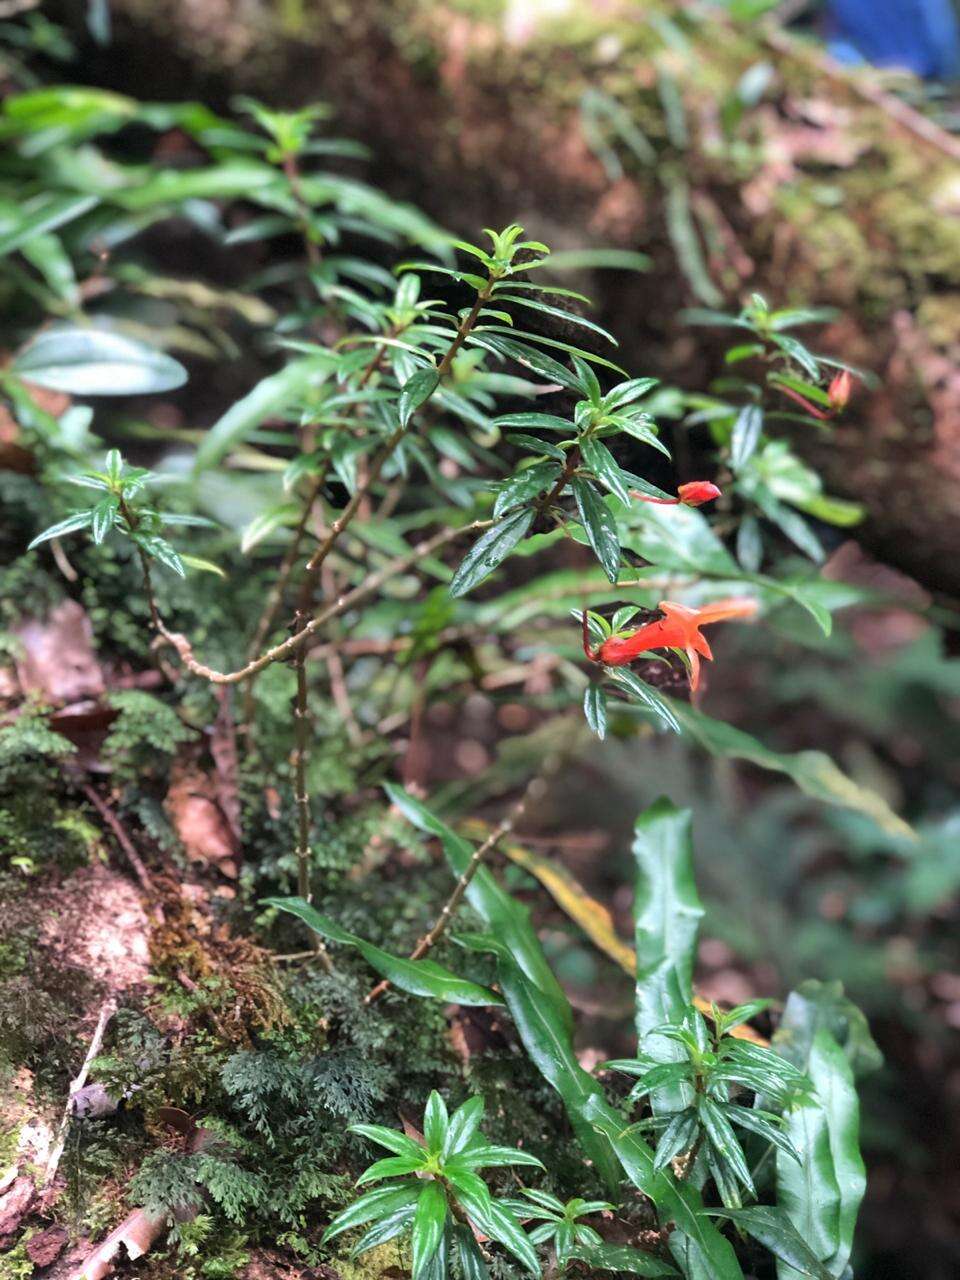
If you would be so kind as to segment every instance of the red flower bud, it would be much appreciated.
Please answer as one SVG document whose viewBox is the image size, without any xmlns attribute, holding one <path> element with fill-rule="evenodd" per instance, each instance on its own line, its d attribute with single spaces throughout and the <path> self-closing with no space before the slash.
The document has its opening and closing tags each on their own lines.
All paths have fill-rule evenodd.
<svg viewBox="0 0 960 1280">
<path fill-rule="evenodd" d="M 841 370 L 831 382 L 828 389 L 828 396 L 830 401 L 831 409 L 836 412 L 840 411 L 845 408 L 850 398 L 853 381 L 852 376 L 848 370 Z"/>
<path fill-rule="evenodd" d="M 678 495 L 681 504 L 693 507 L 712 501 L 721 496 L 721 491 L 718 486 L 711 482 L 702 480 L 689 482 L 679 486 Z"/>
</svg>

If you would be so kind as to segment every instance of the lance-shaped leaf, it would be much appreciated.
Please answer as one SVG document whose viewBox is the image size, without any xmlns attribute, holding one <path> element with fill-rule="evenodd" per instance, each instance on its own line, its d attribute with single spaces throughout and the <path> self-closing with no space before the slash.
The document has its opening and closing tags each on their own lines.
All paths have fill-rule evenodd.
<svg viewBox="0 0 960 1280">
<path fill-rule="evenodd" d="M 777 1156 L 778 1202 L 817 1255 L 834 1277 L 842 1274 L 850 1257 L 855 1226 L 866 1185 L 864 1166 L 859 1147 L 859 1108 L 851 1065 L 842 1047 L 826 1028 L 821 1027 L 814 1035 L 805 1065 L 816 1095 L 788 1113 L 785 1133 L 800 1155 L 799 1165 L 780 1151 Z M 796 1273 L 791 1265 L 781 1261 L 778 1271 L 781 1280 L 794 1280 Z"/>
<path fill-rule="evenodd" d="M 502 998 L 492 991 L 472 982 L 429 960 L 412 960 L 392 955 L 371 943 L 339 927 L 334 921 L 318 912 L 301 897 L 264 899 L 264 904 L 294 914 L 317 933 L 329 940 L 356 948 L 373 968 L 394 985 L 416 995 L 464 1005 L 490 1005 L 503 1003 Z"/>
<path fill-rule="evenodd" d="M 614 1112 L 604 1100 L 593 1098 L 585 1106 L 585 1114 L 597 1131 L 607 1139 L 631 1182 L 654 1202 L 663 1222 L 674 1222 L 678 1228 L 670 1237 L 670 1248 L 676 1259 L 686 1264 L 686 1274 L 704 1280 L 742 1280 L 742 1272 L 731 1244 L 716 1228 L 705 1214 L 699 1193 L 690 1184 L 678 1182 L 667 1170 L 655 1173 L 653 1152 L 634 1127 L 625 1125 L 621 1116 Z"/>
<path fill-rule="evenodd" d="M 571 484 L 579 516 L 588 540 L 610 581 L 615 583 L 619 574 L 620 544 L 615 519 L 598 492 L 589 482 L 579 477 L 573 477 Z"/>
<path fill-rule="evenodd" d="M 497 954 L 498 976 L 509 1008 L 528 1052 L 546 1079 L 562 1097 L 582 1147 L 608 1186 L 615 1187 L 619 1179 L 618 1169 L 606 1144 L 599 1140 L 583 1113 L 586 1099 L 603 1097 L 599 1084 L 579 1066 L 572 1044 L 573 1018 L 571 1006 L 550 967 L 529 918 L 529 910 L 510 898 L 486 867 L 480 867 L 466 891 L 471 906 L 479 913 L 494 938 L 485 938 L 481 946 Z M 454 875 L 461 876 L 467 868 L 473 852 L 472 845 L 450 829 L 418 801 L 396 786 L 386 787 L 390 800 L 420 829 L 439 837 Z"/>
<path fill-rule="evenodd" d="M 430 398 L 439 384 L 439 376 L 435 368 L 417 370 L 402 386 L 398 401 L 398 413 L 400 425 L 405 428 L 408 424 L 414 412 Z"/>
<path fill-rule="evenodd" d="M 682 1046 L 652 1033 L 655 1027 L 682 1022 L 693 1000 L 692 977 L 697 937 L 703 910 L 695 886 L 690 811 L 677 809 L 668 799 L 660 798 L 636 819 L 633 847 L 637 873 L 634 915 L 637 964 L 636 1021 L 639 1048 L 660 1063 L 679 1061 L 684 1055 Z M 678 1111 L 691 1104 L 690 1088 L 679 1085 L 657 1090 L 652 1099 L 655 1111 Z"/>
<path fill-rule="evenodd" d="M 187 381 L 187 373 L 183 366 L 170 356 L 140 341 L 112 331 L 75 327 L 57 327 L 40 334 L 15 358 L 11 370 L 31 383 L 77 396 L 98 395 L 139 395 L 175 389 Z"/>
<path fill-rule="evenodd" d="M 893 811 L 881 795 L 858 783 L 842 772 L 832 759 L 823 752 L 810 750 L 791 753 L 777 752 L 737 727 L 712 718 L 687 703 L 673 699 L 664 699 L 685 736 L 716 756 L 745 760 L 764 769 L 787 775 L 806 794 L 824 803 L 862 813 L 876 823 L 887 834 L 914 842 L 917 838 L 915 831 Z"/>
<path fill-rule="evenodd" d="M 526 535 L 533 521 L 535 512 L 531 510 L 523 510 L 505 518 L 486 531 L 469 551 L 455 573 L 449 588 L 451 596 L 458 597 L 464 595 L 486 578 L 510 553 Z"/>
<path fill-rule="evenodd" d="M 816 1280 L 833 1280 L 832 1273 L 817 1258 L 804 1237 L 799 1233 L 791 1220 L 782 1210 L 766 1205 L 754 1205 L 743 1208 L 708 1210 L 713 1215 L 728 1218 L 771 1251 L 777 1259 L 790 1267 L 790 1274 L 812 1277 Z"/>
<path fill-rule="evenodd" d="M 585 1263 L 593 1270 L 618 1272 L 651 1277 L 668 1277 L 677 1275 L 676 1269 L 653 1254 L 630 1246 L 602 1243 L 598 1244 L 574 1244 L 567 1252 L 568 1257 Z"/>
</svg>

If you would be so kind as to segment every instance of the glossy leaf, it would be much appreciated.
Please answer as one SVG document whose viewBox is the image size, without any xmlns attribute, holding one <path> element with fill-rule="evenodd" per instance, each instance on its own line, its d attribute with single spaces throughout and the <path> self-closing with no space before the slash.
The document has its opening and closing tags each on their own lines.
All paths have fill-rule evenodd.
<svg viewBox="0 0 960 1280">
<path fill-rule="evenodd" d="M 629 495 L 618 465 L 610 452 L 600 440 L 590 436 L 584 436 L 579 443 L 583 460 L 601 483 L 625 503 L 629 503 Z"/>
<path fill-rule="evenodd" d="M 498 491 L 494 507 L 494 516 L 498 518 L 513 507 L 525 505 L 549 488 L 560 474 L 560 466 L 554 462 L 544 462 L 525 467 L 518 471 L 506 481 Z"/>
<path fill-rule="evenodd" d="M 440 1183 L 436 1181 L 426 1181 L 420 1191 L 412 1224 L 412 1269 L 414 1280 L 422 1280 L 428 1265 L 438 1250 L 443 1235 L 447 1214 L 446 1196 Z"/>
<path fill-rule="evenodd" d="M 317 933 L 332 941 L 355 947 L 373 968 L 394 985 L 415 995 L 465 1005 L 503 1004 L 503 999 L 494 992 L 462 978 L 430 960 L 412 960 L 395 956 L 341 928 L 330 919 L 320 914 L 303 899 L 294 897 L 265 899 L 264 904 L 295 915 Z"/>
<path fill-rule="evenodd" d="M 402 386 L 397 405 L 400 426 L 405 428 L 416 410 L 424 404 L 433 394 L 439 384 L 439 374 L 433 368 L 416 371 Z"/>
<path fill-rule="evenodd" d="M 778 1201 L 818 1257 L 835 1277 L 843 1272 L 850 1257 L 855 1227 L 866 1184 L 864 1167 L 859 1148 L 859 1106 L 851 1066 L 841 1046 L 824 1026 L 815 1032 L 805 1065 L 816 1095 L 788 1113 L 785 1134 L 800 1154 L 800 1166 L 779 1152 L 777 1159 Z M 792 1277 L 793 1270 L 781 1265 L 782 1280 Z"/>
<path fill-rule="evenodd" d="M 698 932 L 703 913 L 694 878 L 690 811 L 677 809 L 668 799 L 660 798 L 636 819 L 632 849 L 636 866 L 636 893 L 634 909 L 636 956 L 636 1024 L 639 1048 L 660 1063 L 676 1062 L 685 1056 L 682 1047 L 652 1033 L 657 1026 L 682 1023 L 693 998 L 692 975 Z M 655 1112 L 679 1111 L 692 1101 L 689 1087 L 682 1085 L 657 1090 L 652 1099 Z"/>
<path fill-rule="evenodd" d="M 730 444 L 730 466 L 736 473 L 747 463 L 754 453 L 761 439 L 764 419 L 762 409 L 756 405 L 749 405 L 740 409 L 734 422 Z"/>
<path fill-rule="evenodd" d="M 804 793 L 827 804 L 860 812 L 871 819 L 888 834 L 913 841 L 917 838 L 912 828 L 892 810 L 881 795 L 854 781 L 840 770 L 830 757 L 819 751 L 809 750 L 793 753 L 775 752 L 739 728 L 711 718 L 689 704 L 671 699 L 669 705 L 684 734 L 714 755 L 745 760 L 762 768 L 789 776 Z"/>
<path fill-rule="evenodd" d="M 93 519 L 93 509 L 71 515 L 49 527 L 31 541 L 27 548 L 28 552 L 45 542 L 89 527 Z"/>
<path fill-rule="evenodd" d="M 731 1245 L 705 1215 L 699 1193 L 690 1184 L 680 1183 L 666 1170 L 655 1173 L 653 1167 L 653 1152 L 634 1127 L 625 1127 L 621 1117 L 597 1098 L 586 1103 L 586 1115 L 611 1145 L 631 1182 L 655 1203 L 663 1222 L 675 1222 L 677 1230 L 671 1238 L 671 1250 L 693 1251 L 703 1275 L 713 1280 L 742 1280 L 743 1274 Z"/>
<path fill-rule="evenodd" d="M 140 341 L 112 331 L 75 327 L 59 327 L 47 330 L 35 337 L 16 357 L 11 367 L 13 372 L 34 384 L 76 396 L 108 396 L 139 395 L 172 390 L 182 386 L 187 380 L 186 370 L 178 361 Z"/>
<path fill-rule="evenodd" d="M 449 588 L 451 595 L 455 597 L 465 595 L 486 578 L 510 553 L 513 549 L 526 535 L 533 521 L 535 512 L 531 510 L 524 510 L 510 515 L 486 531 L 469 551 L 455 573 Z"/>
<path fill-rule="evenodd" d="M 584 711 L 587 722 L 592 731 L 603 741 L 607 726 L 607 715 L 606 696 L 602 686 L 597 683 L 592 683 L 585 689 L 584 702 Z"/>
<path fill-rule="evenodd" d="M 738 1209 L 724 1209 L 708 1210 L 711 1214 L 728 1218 L 767 1248 L 782 1262 L 790 1265 L 791 1273 L 811 1277 L 815 1280 L 833 1280 L 833 1275 L 817 1258 L 810 1248 L 806 1240 L 798 1231 L 788 1216 L 776 1207 L 765 1205 L 754 1205 Z"/>
<path fill-rule="evenodd" d="M 401 1186 L 390 1185 L 376 1189 L 360 1197 L 335 1217 L 328 1226 L 322 1237 L 324 1244 L 347 1230 L 364 1224 L 375 1218 L 382 1218 L 412 1206 L 418 1201 L 421 1183 L 412 1181 Z"/>
<path fill-rule="evenodd" d="M 567 1253 L 570 1258 L 584 1263 L 593 1270 L 617 1272 L 650 1277 L 668 1277 L 677 1275 L 676 1269 L 653 1254 L 630 1246 L 602 1243 L 598 1244 L 574 1244 Z"/>
<path fill-rule="evenodd" d="M 619 575 L 620 553 L 620 543 L 615 519 L 599 494 L 589 482 L 579 477 L 573 477 L 571 485 L 579 516 L 588 540 L 604 571 L 612 583 L 616 582 Z"/>
</svg>

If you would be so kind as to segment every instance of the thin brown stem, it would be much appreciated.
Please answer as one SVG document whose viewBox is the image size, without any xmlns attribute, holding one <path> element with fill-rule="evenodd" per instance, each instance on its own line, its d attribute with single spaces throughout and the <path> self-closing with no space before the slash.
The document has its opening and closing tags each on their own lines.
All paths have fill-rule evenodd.
<svg viewBox="0 0 960 1280">
<path fill-rule="evenodd" d="M 299 166 L 296 155 L 290 151 L 283 155 L 283 169 L 298 211 L 298 219 L 308 261 L 311 271 L 320 267 L 321 257 L 319 247 L 311 235 L 310 221 L 310 207 L 303 193 Z"/>
<path fill-rule="evenodd" d="M 307 768 L 309 752 L 310 724 L 308 700 L 308 687 L 305 665 L 305 652 L 301 647 L 295 658 L 297 689 L 294 710 L 294 751 L 293 755 L 294 795 L 297 817 L 297 842 L 296 847 L 298 894 L 309 903 L 312 898 L 310 871 L 310 829 L 311 821 L 310 802 L 307 784 Z M 332 963 L 320 936 L 315 934 L 317 955 L 327 972 L 332 972 Z M 301 626 L 303 619 L 298 615 L 294 626 Z"/>
<path fill-rule="evenodd" d="M 198 661 L 187 638 L 167 628 L 153 606 L 151 611 L 155 616 L 154 626 L 162 640 L 174 648 L 184 666 L 193 674 L 215 684 L 235 684 L 277 662 L 289 659 L 325 624 L 375 593 L 391 578 L 405 572 L 440 548 L 471 532 L 478 532 L 491 527 L 493 520 L 479 520 L 456 529 L 444 530 L 417 544 L 408 554 L 395 558 L 317 614 L 298 632 L 237 670 L 229 672 L 218 671 Z"/>
<path fill-rule="evenodd" d="M 532 797 L 540 794 L 543 784 L 543 777 L 539 776 L 531 780 L 520 799 L 509 813 L 475 850 L 431 929 L 418 942 L 408 958 L 415 961 L 423 958 L 440 940 L 486 857 L 502 838 L 510 833 L 523 815 Z M 370 991 L 365 999 L 366 1004 L 372 1003 L 390 987 L 390 982 L 385 978 Z"/>
</svg>

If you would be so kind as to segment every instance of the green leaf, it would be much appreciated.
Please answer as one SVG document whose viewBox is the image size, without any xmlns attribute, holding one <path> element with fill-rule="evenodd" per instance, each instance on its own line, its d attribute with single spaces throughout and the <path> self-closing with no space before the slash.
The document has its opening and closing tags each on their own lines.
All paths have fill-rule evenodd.
<svg viewBox="0 0 960 1280">
<path fill-rule="evenodd" d="M 423 1159 L 425 1155 L 425 1148 L 402 1132 L 384 1126 L 360 1123 L 348 1125 L 349 1132 L 362 1136 L 375 1143 L 382 1146 L 400 1156 Z"/>
<path fill-rule="evenodd" d="M 102 543 L 109 532 L 113 529 L 119 506 L 119 498 L 114 495 L 109 495 L 96 505 L 92 513 L 91 526 L 91 533 L 93 540 L 96 544 Z"/>
<path fill-rule="evenodd" d="M 449 588 L 450 594 L 454 597 L 465 595 L 488 576 L 526 535 L 536 514 L 533 510 L 523 510 L 505 518 L 484 533 L 467 554 L 454 575 Z"/>
<path fill-rule="evenodd" d="M 454 1246 L 462 1280 L 488 1280 L 489 1273 L 472 1231 L 465 1224 L 457 1224 L 453 1231 Z"/>
<path fill-rule="evenodd" d="M 442 1186 L 438 1181 L 428 1181 L 423 1186 L 418 1199 L 412 1226 L 412 1271 L 414 1280 L 422 1280 L 428 1266 L 439 1248 L 447 1217 L 447 1202 Z"/>
<path fill-rule="evenodd" d="M 381 1159 L 375 1162 L 366 1169 L 356 1181 L 356 1186 L 359 1187 L 378 1180 L 410 1174 L 421 1169 L 425 1160 L 425 1154 L 422 1150 L 419 1155 L 392 1156 Z"/>
<path fill-rule="evenodd" d="M 778 1154 L 777 1168 L 779 1201 L 816 1253 L 834 1275 L 841 1275 L 849 1260 L 856 1221 L 865 1188 L 864 1164 L 859 1149 L 859 1109 L 850 1058 L 826 1025 L 817 1026 L 804 1061 L 795 1064 L 806 1068 L 816 1094 L 788 1114 L 785 1133 L 801 1156 L 800 1170 L 786 1156 Z M 795 1053 L 801 1046 L 788 1035 L 775 1046 L 781 1052 L 784 1044 Z"/>
<path fill-rule="evenodd" d="M 762 1244 L 780 1260 L 788 1265 L 798 1273 L 819 1280 L 834 1280 L 831 1272 L 818 1260 L 806 1241 L 783 1211 L 773 1206 L 753 1205 L 739 1209 L 714 1209 L 706 1211 L 712 1215 L 728 1218 Z"/>
<path fill-rule="evenodd" d="M 619 574 L 620 554 L 620 544 L 615 519 L 596 489 L 587 481 L 574 475 L 571 485 L 581 522 L 588 540 L 604 571 L 612 583 L 616 582 Z"/>
<path fill-rule="evenodd" d="M 784 1211 L 820 1261 L 825 1261 L 841 1249 L 841 1193 L 831 1150 L 830 1133 L 827 1115 L 819 1100 L 810 1100 L 788 1114 L 785 1133 L 801 1157 L 799 1164 L 778 1151 L 777 1160 L 777 1205 Z M 777 1271 L 783 1280 L 793 1274 L 781 1262 Z M 829 1045 L 833 1044 L 827 1032 L 821 1031 L 817 1035 Z"/>
<path fill-rule="evenodd" d="M 741 469 L 754 453 L 761 439 L 764 421 L 762 409 L 756 405 L 749 405 L 740 409 L 734 422 L 730 444 L 730 465 L 735 472 Z"/>
<path fill-rule="evenodd" d="M 296 503 L 284 503 L 260 512 L 249 524 L 244 531 L 241 540 L 241 553 L 246 554 L 278 529 L 295 524 L 301 514 L 301 509 Z"/>
<path fill-rule="evenodd" d="M 696 1113 L 691 1108 L 675 1114 L 662 1133 L 656 1147 L 653 1170 L 658 1173 L 667 1166 L 674 1157 L 690 1150 L 695 1143 L 699 1130 L 699 1126 Z"/>
<path fill-rule="evenodd" d="M 730 1122 L 724 1113 L 722 1105 L 702 1093 L 698 1099 L 698 1111 L 713 1149 L 728 1167 L 731 1172 L 747 1190 L 751 1195 L 755 1195 L 755 1190 L 742 1148 Z"/>
<path fill-rule="evenodd" d="M 398 414 L 401 427 L 406 428 L 414 412 L 432 396 L 440 381 L 438 373 L 434 368 L 417 370 L 402 386 L 398 401 Z"/>
<path fill-rule="evenodd" d="M 599 325 L 573 312 L 562 309 L 531 298 L 519 297 L 513 294 L 504 293 L 497 294 L 498 301 L 505 302 L 539 312 L 561 320 L 566 323 L 584 328 L 601 336 L 615 346 L 619 345 L 613 335 Z"/>
<path fill-rule="evenodd" d="M 602 741 L 605 737 L 607 725 L 607 714 L 606 697 L 602 685 L 592 682 L 585 691 L 584 700 L 584 713 L 588 724 L 591 729 Z"/>
<path fill-rule="evenodd" d="M 677 1276 L 676 1269 L 653 1254 L 628 1246 L 603 1243 L 590 1245 L 574 1244 L 567 1254 L 570 1258 L 586 1263 L 591 1269 L 618 1272 L 651 1277 Z"/>
<path fill-rule="evenodd" d="M 762 768 L 789 776 L 804 793 L 825 803 L 864 814 L 890 835 L 915 841 L 917 837 L 912 828 L 892 810 L 882 796 L 853 781 L 824 753 L 813 750 L 782 754 L 766 747 L 755 738 L 732 725 L 713 719 L 686 703 L 670 699 L 669 705 L 683 732 L 713 755 L 745 760 Z"/>
<path fill-rule="evenodd" d="M 777 1051 L 796 1067 L 805 1071 L 816 1033 L 824 1027 L 843 1048 L 856 1079 L 881 1068 L 883 1058 L 871 1034 L 864 1014 L 844 993 L 841 981 L 826 982 L 810 979 L 801 983 L 788 997 L 773 1043 Z"/>
<path fill-rule="evenodd" d="M 484 1101 L 481 1096 L 471 1098 L 455 1111 L 449 1122 L 447 1133 L 443 1146 L 443 1156 L 448 1158 L 462 1152 L 473 1139 L 476 1134 L 484 1113 Z"/>
<path fill-rule="evenodd" d="M 521 1166 L 543 1168 L 542 1162 L 534 1156 L 520 1149 L 489 1144 L 480 1144 L 471 1147 L 455 1157 L 455 1163 L 460 1167 L 471 1169 L 475 1168 Z"/>
<path fill-rule="evenodd" d="M 505 415 L 494 419 L 492 425 L 500 428 L 515 427 L 549 430 L 571 436 L 574 431 L 574 424 L 569 420 L 555 415 L 538 412 L 529 411 Z"/>
<path fill-rule="evenodd" d="M 680 725 L 674 713 L 674 704 L 656 689 L 649 685 L 627 667 L 608 668 L 608 673 L 613 682 L 624 690 L 644 708 L 656 714 L 666 728 L 674 732 L 680 732 Z"/>
<path fill-rule="evenodd" d="M 533 372 L 573 391 L 579 391 L 578 378 L 559 362 L 535 348 L 518 340 L 483 330 L 483 343 L 490 346 L 494 351 L 516 361 Z M 518 422 L 513 425 L 525 425 Z"/>
<path fill-rule="evenodd" d="M 351 1250 L 351 1257 L 356 1257 L 366 1251 L 388 1242 L 409 1228 L 414 1214 L 414 1205 L 403 1205 L 372 1224 L 355 1243 Z"/>
<path fill-rule="evenodd" d="M 671 1237 L 671 1250 L 685 1244 L 684 1249 L 692 1250 L 701 1268 L 699 1275 L 712 1280 L 742 1280 L 742 1272 L 732 1247 L 705 1215 L 699 1193 L 690 1185 L 678 1182 L 668 1171 L 654 1172 L 652 1151 L 633 1126 L 625 1127 L 622 1118 L 603 1101 L 596 1097 L 586 1104 L 586 1114 L 598 1132 L 607 1139 L 631 1182 L 657 1205 L 662 1223 L 674 1222 L 678 1229 Z"/>
<path fill-rule="evenodd" d="M 248 438 L 265 419 L 283 412 L 298 402 L 310 385 L 322 379 L 324 368 L 315 358 L 307 357 L 290 361 L 283 369 L 261 380 L 240 400 L 224 413 L 206 434 L 197 452 L 194 470 L 201 471 L 216 466 L 230 451 L 233 447 Z"/>
<path fill-rule="evenodd" d="M 134 532 L 132 538 L 146 551 L 148 555 L 159 563 L 172 570 L 181 577 L 186 577 L 184 565 L 177 551 L 165 540 L 157 536 Z"/>
<path fill-rule="evenodd" d="M 448 1124 L 448 1115 L 446 1106 L 441 1096 L 437 1090 L 431 1090 L 424 1114 L 424 1136 L 428 1149 L 432 1152 L 438 1152 L 442 1150 L 446 1139 Z"/>
<path fill-rule="evenodd" d="M 502 998 L 492 991 L 460 977 L 430 960 L 412 960 L 395 956 L 367 941 L 342 929 L 329 918 L 320 914 L 302 898 L 266 898 L 263 903 L 295 915 L 317 933 L 332 941 L 355 947 L 369 964 L 394 985 L 415 995 L 465 1005 L 503 1004 Z"/>
<path fill-rule="evenodd" d="M 182 386 L 187 380 L 186 371 L 178 361 L 138 340 L 111 331 L 76 327 L 60 327 L 47 330 L 36 336 L 14 359 L 11 370 L 31 383 L 77 396 L 100 395 L 139 395 L 171 390 Z"/>
<path fill-rule="evenodd" d="M 417 1203 L 422 1184 L 412 1178 L 409 1183 L 399 1187 L 392 1185 L 378 1188 L 362 1196 L 336 1216 L 323 1234 L 322 1241 L 326 1243 L 345 1231 L 364 1224 L 374 1218 L 386 1217 Z"/>
<path fill-rule="evenodd" d="M 618 465 L 610 452 L 602 442 L 591 436 L 585 436 L 580 441 L 581 455 L 598 480 L 626 504 L 630 501 L 629 495 Z"/>
<path fill-rule="evenodd" d="M 31 541 L 27 549 L 28 551 L 49 540 L 89 527 L 92 522 L 94 513 L 92 509 L 82 512 L 76 513 L 49 527 Z"/>
<path fill-rule="evenodd" d="M 99 197 L 92 195 L 60 195 L 46 192 L 42 197 L 37 197 L 26 202 L 18 212 L 18 216 L 10 220 L 13 224 L 5 226 L 0 234 L 0 256 L 4 256 L 22 247 L 41 235 L 50 232 L 88 212 L 99 203 Z"/>
<path fill-rule="evenodd" d="M 494 508 L 494 516 L 498 518 L 511 508 L 524 505 L 551 486 L 560 474 L 560 466 L 553 462 L 544 462 L 525 467 L 518 471 L 502 484 L 498 492 Z"/>
<path fill-rule="evenodd" d="M 461 1198 L 461 1202 L 471 1220 L 490 1238 L 502 1244 L 535 1276 L 540 1276 L 541 1271 L 534 1248 L 514 1216 L 498 1202 L 489 1197 L 485 1200 L 465 1193 Z"/>
<path fill-rule="evenodd" d="M 498 960 L 498 975 L 506 1001 L 528 1052 L 541 1073 L 562 1097 L 581 1145 L 606 1185 L 617 1186 L 617 1169 L 604 1142 L 598 1140 L 584 1114 L 584 1103 L 591 1097 L 603 1098 L 599 1084 L 581 1068 L 572 1045 L 573 1015 L 568 1001 L 550 967 L 529 918 L 529 910 L 507 895 L 487 868 L 481 867 L 466 890 L 469 903 L 479 913 L 496 940 L 485 940 L 484 946 L 494 951 Z M 389 798 L 418 828 L 440 837 L 453 874 L 458 877 L 467 870 L 474 848 L 433 815 L 426 807 L 398 787 L 386 786 Z"/>
<path fill-rule="evenodd" d="M 697 939 L 703 911 L 695 885 L 690 811 L 677 809 L 668 799 L 662 797 L 637 817 L 632 848 L 637 872 L 634 912 L 637 967 L 636 996 L 636 1024 L 639 1048 L 663 1065 L 680 1061 L 686 1056 L 682 1047 L 652 1033 L 666 1023 L 682 1024 L 693 998 L 692 977 Z M 655 1113 L 678 1111 L 689 1105 L 691 1098 L 689 1086 L 680 1084 L 656 1090 L 652 1098 Z"/>
<path fill-rule="evenodd" d="M 643 272 L 649 269 L 653 261 L 648 255 L 635 251 L 612 248 L 583 249 L 553 252 L 548 259 L 543 260 L 543 265 L 551 271 L 574 270 L 608 269 Z M 524 264 L 524 269 L 528 269 L 531 264 Z"/>
<path fill-rule="evenodd" d="M 564 462 L 567 457 L 561 449 L 551 443 L 526 434 L 518 433 L 511 433 L 506 436 L 510 443 L 520 448 Z"/>
</svg>

